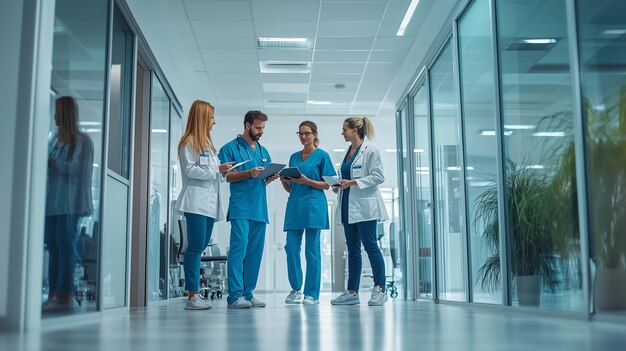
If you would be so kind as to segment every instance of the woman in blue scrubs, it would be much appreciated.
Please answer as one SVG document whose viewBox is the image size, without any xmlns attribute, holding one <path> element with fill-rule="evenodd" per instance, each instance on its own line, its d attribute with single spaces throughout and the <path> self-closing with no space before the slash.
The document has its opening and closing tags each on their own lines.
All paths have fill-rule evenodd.
<svg viewBox="0 0 626 351">
<path fill-rule="evenodd" d="M 292 290 L 285 300 L 286 304 L 297 304 L 314 305 L 319 304 L 319 299 L 321 280 L 321 268 L 320 235 L 321 230 L 329 228 L 327 201 L 324 191 L 329 188 L 328 184 L 322 180 L 322 176 L 332 176 L 336 174 L 329 154 L 318 147 L 319 141 L 317 131 L 317 125 L 311 121 L 305 121 L 300 124 L 298 134 L 303 149 L 291 155 L 288 167 L 297 167 L 303 175 L 299 178 L 280 177 L 285 190 L 290 193 L 286 209 L 284 229 L 287 233 L 285 249 L 287 258 L 288 276 Z M 300 257 L 303 232 L 306 237 L 305 255 L 307 264 L 303 300 L 301 291 L 302 285 L 302 271 Z"/>
</svg>

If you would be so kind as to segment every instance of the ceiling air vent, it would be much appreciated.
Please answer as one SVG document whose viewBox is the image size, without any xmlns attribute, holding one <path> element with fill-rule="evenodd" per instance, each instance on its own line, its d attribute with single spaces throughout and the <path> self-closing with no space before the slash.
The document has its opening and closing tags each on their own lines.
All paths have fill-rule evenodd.
<svg viewBox="0 0 626 351">
<path fill-rule="evenodd" d="M 261 73 L 310 73 L 311 67 L 310 62 L 281 61 L 260 61 L 260 67 Z"/>
<path fill-rule="evenodd" d="M 312 49 L 312 40 L 309 38 L 290 38 L 268 37 L 258 37 L 257 40 L 258 48 L 261 49 L 269 48 L 292 49 Z"/>
</svg>

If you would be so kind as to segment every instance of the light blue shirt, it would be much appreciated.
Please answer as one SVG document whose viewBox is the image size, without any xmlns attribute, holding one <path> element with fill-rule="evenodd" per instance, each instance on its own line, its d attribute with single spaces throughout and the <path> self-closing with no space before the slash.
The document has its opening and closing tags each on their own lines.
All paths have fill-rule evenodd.
<svg viewBox="0 0 626 351">
<path fill-rule="evenodd" d="M 70 214 L 82 216 L 90 216 L 93 211 L 92 188 L 92 180 L 94 149 L 93 142 L 87 134 L 78 133 L 74 150 L 68 145 L 64 144 L 58 140 L 58 135 L 54 134 L 50 139 L 48 145 L 48 157 L 54 160 L 48 167 L 47 177 L 46 216 Z"/>
<path fill-rule="evenodd" d="M 310 228 L 328 229 L 329 225 L 327 201 L 324 191 L 304 184 L 292 183 L 290 193 L 286 208 L 284 231 L 291 230 L 299 230 Z M 306 160 L 302 161 L 302 152 L 299 151 L 291 155 L 289 162 L 289 167 L 297 167 L 307 177 L 312 180 L 321 181 L 323 176 L 332 176 L 336 175 L 331 159 L 328 153 L 321 149 L 316 148 Z"/>
<path fill-rule="evenodd" d="M 230 198 L 226 220 L 239 219 L 252 220 L 262 222 L 269 223 L 265 180 L 260 178 L 250 178 L 236 182 L 230 182 Z M 236 170 L 238 171 L 245 171 L 257 167 L 265 167 L 271 162 L 271 158 L 267 150 L 257 142 L 254 150 L 242 136 L 237 136 L 236 138 L 223 146 L 220 150 L 218 155 L 221 163 L 230 162 L 239 163 L 247 160 L 251 160 Z"/>
</svg>

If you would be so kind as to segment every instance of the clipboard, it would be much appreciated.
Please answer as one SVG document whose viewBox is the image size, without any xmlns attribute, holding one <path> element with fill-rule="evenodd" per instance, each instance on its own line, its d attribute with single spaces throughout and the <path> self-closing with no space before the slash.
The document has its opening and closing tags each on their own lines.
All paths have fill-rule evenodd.
<svg viewBox="0 0 626 351">
<path fill-rule="evenodd" d="M 244 164 L 250 161 L 251 160 L 245 160 L 245 161 L 232 165 L 225 173 L 232 172 L 230 171 L 235 170 Z"/>
<path fill-rule="evenodd" d="M 264 179 L 275 174 L 279 173 L 286 165 L 285 164 L 273 163 L 268 164 L 258 176 L 257 178 Z"/>
<path fill-rule="evenodd" d="M 338 176 L 322 176 L 323 180 L 332 187 L 335 186 L 341 185 L 340 181 Z"/>
<path fill-rule="evenodd" d="M 294 178 L 301 178 L 302 174 L 298 168 L 299 167 L 286 167 L 288 168 L 283 168 L 278 174 L 285 177 Z"/>
</svg>

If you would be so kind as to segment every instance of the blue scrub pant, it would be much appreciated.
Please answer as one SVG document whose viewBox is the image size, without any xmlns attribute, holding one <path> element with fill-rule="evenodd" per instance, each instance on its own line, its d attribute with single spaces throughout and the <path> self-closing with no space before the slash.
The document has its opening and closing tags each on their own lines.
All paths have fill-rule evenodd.
<svg viewBox="0 0 626 351">
<path fill-rule="evenodd" d="M 369 259 L 372 268 L 374 284 L 380 286 L 384 291 L 386 282 L 384 260 L 376 239 L 377 220 L 372 220 L 350 224 L 344 223 L 344 230 L 348 251 L 348 290 L 358 291 L 359 287 L 362 268 L 361 243 L 362 242 Z"/>
<path fill-rule="evenodd" d="M 266 223 L 252 220 L 236 219 L 231 219 L 230 246 L 228 256 L 228 282 L 229 294 L 227 300 L 228 304 L 232 304 L 238 299 L 243 296 L 247 300 L 254 298 L 252 293 L 256 287 L 259 273 L 264 246 L 265 237 Z"/>
<path fill-rule="evenodd" d="M 215 219 L 202 215 L 184 212 L 186 220 L 188 246 L 185 252 L 183 261 L 185 277 L 185 290 L 198 293 L 199 289 L 201 255 L 209 243 L 214 225 Z"/>
<path fill-rule="evenodd" d="M 302 286 L 301 247 L 303 232 L 305 232 L 306 238 L 305 254 L 306 262 L 306 278 L 304 288 L 304 295 L 313 297 L 314 300 L 318 300 L 320 292 L 321 276 L 320 229 L 314 228 L 308 228 L 305 230 L 291 230 L 287 231 L 286 243 L 285 248 L 287 260 L 288 276 L 291 288 L 295 290 L 300 290 Z"/>
<path fill-rule="evenodd" d="M 48 274 L 49 282 L 49 295 L 53 296 L 58 293 L 73 293 L 74 267 L 76 261 L 75 242 L 77 234 L 77 228 L 79 216 L 70 214 L 62 215 L 46 216 L 45 223 L 44 241 L 49 254 Z"/>
</svg>

